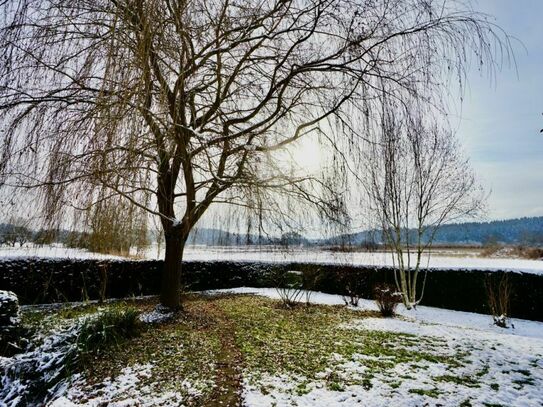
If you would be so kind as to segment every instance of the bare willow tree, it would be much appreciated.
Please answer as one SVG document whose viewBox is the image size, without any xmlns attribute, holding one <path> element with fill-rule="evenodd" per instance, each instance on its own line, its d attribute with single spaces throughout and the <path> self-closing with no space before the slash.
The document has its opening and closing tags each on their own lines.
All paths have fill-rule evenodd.
<svg viewBox="0 0 543 407">
<path fill-rule="evenodd" d="M 165 268 L 160 302 L 173 309 L 180 306 L 180 279 L 183 250 L 190 231 L 213 203 L 224 203 L 266 210 L 278 192 L 313 204 L 323 213 L 334 217 L 342 200 L 333 192 L 334 184 L 286 170 L 276 161 L 276 152 L 308 134 L 320 131 L 340 158 L 357 147 L 365 125 L 352 119 L 355 111 L 370 115 L 379 103 L 376 99 L 385 83 L 397 100 L 414 99 L 439 104 L 444 75 L 454 72 L 462 82 L 471 54 L 477 63 L 493 63 L 506 37 L 463 2 L 420 0 L 16 0 L 0 2 L 0 118 L 3 126 L 0 169 L 1 181 L 5 188 L 38 189 L 43 196 L 43 211 L 54 220 L 65 207 L 87 210 L 106 200 L 120 198 L 160 218 L 165 238 Z M 282 211 L 279 203 L 271 211 Z"/>
<path fill-rule="evenodd" d="M 380 131 L 368 151 L 366 188 L 375 214 L 379 220 L 384 240 L 392 252 L 396 285 L 403 298 L 404 305 L 409 309 L 417 305 L 423 297 L 427 269 L 423 263 L 423 255 L 429 257 L 436 232 L 444 223 L 471 217 L 480 213 L 484 205 L 485 194 L 477 182 L 467 159 L 462 156 L 459 144 L 454 134 L 435 125 L 427 124 L 417 115 L 415 119 L 396 110 L 395 114 L 388 110 L 383 116 Z M 419 274 L 425 272 L 422 287 L 418 286 Z M 412 107 L 408 113 L 419 112 Z"/>
</svg>

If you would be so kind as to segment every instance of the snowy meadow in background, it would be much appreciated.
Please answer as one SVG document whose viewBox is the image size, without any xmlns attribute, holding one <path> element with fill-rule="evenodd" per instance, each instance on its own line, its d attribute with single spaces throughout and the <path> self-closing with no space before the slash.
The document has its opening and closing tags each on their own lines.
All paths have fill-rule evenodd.
<svg viewBox="0 0 543 407">
<path fill-rule="evenodd" d="M 376 251 L 372 252 L 365 251 L 337 252 L 317 248 L 269 246 L 211 246 L 196 245 L 185 248 L 185 259 L 189 261 L 246 261 L 269 262 L 291 262 L 354 265 L 379 266 L 394 266 L 396 260 L 391 252 Z M 507 257 L 479 257 L 480 249 L 453 249 L 436 250 L 430 254 L 423 254 L 423 263 L 425 268 L 436 269 L 455 269 L 498 270 L 522 272 L 536 274 L 543 274 L 543 261 Z M 88 259 L 124 259 L 122 256 L 91 252 L 87 250 L 66 247 L 61 244 L 39 246 L 28 244 L 23 247 L 0 246 L 0 258 L 19 257 L 30 257 Z M 134 250 L 132 258 L 151 259 L 162 259 L 164 254 L 163 249 L 159 250 L 159 246 L 151 245 L 144 252 L 137 254 Z"/>
</svg>

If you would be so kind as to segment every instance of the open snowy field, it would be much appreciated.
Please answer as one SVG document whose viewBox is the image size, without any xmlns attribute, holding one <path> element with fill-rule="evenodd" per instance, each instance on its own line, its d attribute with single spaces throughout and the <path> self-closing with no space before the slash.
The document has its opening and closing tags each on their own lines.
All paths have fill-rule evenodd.
<svg viewBox="0 0 543 407">
<path fill-rule="evenodd" d="M 92 252 L 82 249 L 65 247 L 61 244 L 46 245 L 40 246 L 35 246 L 32 244 L 27 244 L 22 247 L 13 247 L 5 245 L 0 245 L 0 258 L 32 257 L 55 258 L 93 259 L 123 259 L 122 257 Z"/>
<path fill-rule="evenodd" d="M 200 406 L 217 405 L 325 407 L 330 406 L 537 406 L 543 405 L 543 323 L 514 319 L 514 329 L 502 329 L 492 325 L 491 316 L 422 307 L 412 312 L 400 308 L 397 318 L 381 318 L 372 301 L 362 301 L 357 308 L 346 308 L 340 296 L 312 292 L 310 299 L 312 306 L 301 305 L 292 309 L 281 307 L 275 289 L 238 288 L 191 295 L 186 298 L 184 313 L 164 323 L 144 324 L 137 334 L 121 341 L 112 348 L 105 347 L 86 356 L 92 363 L 83 363 L 74 375 L 61 370 L 63 356 L 73 349 L 69 338 L 82 336 L 77 330 L 77 325 L 112 311 L 126 313 L 137 310 L 140 320 L 153 321 L 155 299 L 146 298 L 123 303 L 111 303 L 98 307 L 96 303 L 24 308 L 23 321 L 49 329 L 39 334 L 41 345 L 29 352 L 0 360 L 3 372 L 0 405 L 28 405 L 8 401 L 30 389 L 24 365 L 33 367 L 31 377 L 40 384 L 54 377 L 60 377 L 47 395 L 47 405 L 51 407 L 98 406 Z"/>
<path fill-rule="evenodd" d="M 393 266 L 393 259 L 390 253 L 382 252 L 365 252 L 345 253 L 306 248 L 284 248 L 264 246 L 230 246 L 226 247 L 196 246 L 187 246 L 184 253 L 184 260 L 203 261 L 217 261 L 221 260 L 238 261 L 281 262 L 306 262 L 328 264 L 338 264 L 380 266 Z M 537 274 L 543 274 L 543 261 L 520 259 L 474 257 L 472 251 L 462 258 L 462 251 L 448 256 L 442 252 L 438 255 L 423 258 L 423 264 L 434 269 L 467 269 L 516 271 Z M 81 249 L 66 248 L 60 245 L 38 247 L 0 247 L 0 257 L 19 257 L 32 256 L 58 258 L 81 258 L 122 259 L 122 257 L 89 252 Z M 158 250 L 156 246 L 152 246 L 138 258 L 153 259 L 163 259 L 163 252 Z"/>
</svg>

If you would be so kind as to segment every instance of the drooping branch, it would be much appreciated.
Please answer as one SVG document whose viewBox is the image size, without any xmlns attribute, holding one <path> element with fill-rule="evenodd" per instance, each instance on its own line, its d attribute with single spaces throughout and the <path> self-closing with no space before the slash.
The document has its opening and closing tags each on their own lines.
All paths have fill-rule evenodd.
<svg viewBox="0 0 543 407">
<path fill-rule="evenodd" d="M 369 139 L 383 108 L 382 94 L 400 106 L 425 105 L 440 113 L 444 74 L 450 72 L 462 81 L 472 53 L 477 61 L 493 66 L 502 56 L 493 54 L 493 46 L 507 56 L 509 44 L 498 28 L 458 1 L 448 1 L 438 5 L 426 0 L 283 0 L 234 3 L 228 1 L 106 0 L 48 1 L 22 0 L 3 3 L 0 37 L 0 117 L 4 125 L 0 176 L 5 185 L 38 186 L 56 202 L 86 209 L 110 194 L 98 194 L 103 188 L 137 206 L 160 215 L 167 229 L 179 218 L 187 233 L 215 201 L 242 203 L 233 197 L 250 196 L 253 189 L 266 189 L 306 201 L 332 214 L 342 190 L 332 194 L 328 180 L 293 175 L 273 163 L 277 152 L 311 134 L 322 133 L 342 171 L 357 173 L 362 141 Z M 425 212 L 438 211 L 426 202 Z M 420 183 L 417 187 L 423 190 L 432 186 Z"/>
</svg>

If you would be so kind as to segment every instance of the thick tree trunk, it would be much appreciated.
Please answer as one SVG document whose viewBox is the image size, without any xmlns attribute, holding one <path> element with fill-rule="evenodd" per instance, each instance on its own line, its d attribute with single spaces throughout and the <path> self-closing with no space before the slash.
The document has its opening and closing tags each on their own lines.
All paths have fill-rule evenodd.
<svg viewBox="0 0 543 407">
<path fill-rule="evenodd" d="M 173 227 L 165 233 L 165 257 L 160 300 L 162 305 L 174 310 L 178 310 L 181 305 L 181 273 L 183 253 L 185 241 L 180 227 Z"/>
</svg>

